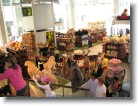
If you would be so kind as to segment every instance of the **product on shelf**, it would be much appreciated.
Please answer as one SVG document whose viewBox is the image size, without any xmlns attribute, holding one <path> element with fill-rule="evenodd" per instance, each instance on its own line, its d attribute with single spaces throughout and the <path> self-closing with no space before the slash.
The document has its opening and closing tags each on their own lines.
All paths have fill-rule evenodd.
<svg viewBox="0 0 139 106">
<path fill-rule="evenodd" d="M 106 22 L 104 21 L 99 21 L 97 22 L 88 22 L 88 27 L 91 27 L 97 29 L 102 29 L 106 28 Z"/>
<path fill-rule="evenodd" d="M 105 71 L 102 76 L 104 77 L 111 78 L 117 73 L 119 72 L 123 69 L 121 65 L 122 61 L 121 63 L 121 60 L 113 58 L 114 59 L 110 59 L 108 65 L 107 69 Z"/>
<path fill-rule="evenodd" d="M 116 34 L 114 37 L 108 37 L 104 38 L 105 40 L 105 44 L 101 45 L 104 47 L 102 47 L 103 49 L 103 53 L 104 51 L 108 59 L 109 58 L 117 58 L 123 60 L 125 60 L 127 57 L 129 52 L 130 42 L 129 44 L 130 40 L 129 37 L 128 37 L 124 35 L 122 37 L 118 37 Z"/>
<path fill-rule="evenodd" d="M 24 48 L 21 42 L 10 40 L 6 45 L 6 47 L 16 51 L 23 50 Z"/>
<path fill-rule="evenodd" d="M 88 39 L 87 41 L 88 35 L 88 30 L 85 29 L 81 30 L 75 31 L 75 46 L 78 46 L 79 47 L 88 45 Z"/>
<path fill-rule="evenodd" d="M 63 50 L 64 52 L 64 50 L 69 51 L 75 49 L 72 47 L 74 47 L 73 43 L 72 38 L 66 37 L 61 37 L 57 39 L 57 47 L 59 50 Z"/>
<path fill-rule="evenodd" d="M 28 67 L 28 69 L 27 70 L 29 75 L 32 80 L 33 76 L 36 77 L 40 77 L 41 75 L 41 71 L 30 61 L 26 61 L 24 65 Z"/>
<path fill-rule="evenodd" d="M 73 54 L 74 54 L 73 58 L 75 59 L 73 60 L 83 60 L 84 58 L 84 52 L 81 50 L 75 50 Z"/>
<path fill-rule="evenodd" d="M 37 45 L 38 48 L 43 48 L 48 47 L 49 43 L 47 42 L 41 42 L 37 43 Z"/>
<path fill-rule="evenodd" d="M 89 35 L 93 36 L 93 41 L 91 42 L 96 43 L 98 40 L 98 33 L 97 32 L 93 32 Z"/>
<path fill-rule="evenodd" d="M 26 33 L 22 35 L 22 42 L 25 49 L 27 50 L 28 54 L 28 58 L 31 60 L 35 60 L 36 54 L 36 48 L 35 37 L 34 33 Z"/>
</svg>

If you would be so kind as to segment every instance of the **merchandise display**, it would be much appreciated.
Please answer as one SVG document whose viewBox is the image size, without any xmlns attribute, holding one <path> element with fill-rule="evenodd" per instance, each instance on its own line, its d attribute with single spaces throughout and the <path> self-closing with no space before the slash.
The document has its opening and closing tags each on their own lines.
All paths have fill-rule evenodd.
<svg viewBox="0 0 139 106">
<path fill-rule="evenodd" d="M 93 32 L 90 34 L 93 38 L 93 39 L 92 43 L 96 43 L 98 40 L 98 33 L 97 32 Z"/>
<path fill-rule="evenodd" d="M 15 42 L 11 40 L 12 41 L 10 41 L 6 44 L 7 48 L 9 48 L 15 51 L 19 51 L 24 49 L 23 44 L 22 43 L 17 41 Z"/>
<path fill-rule="evenodd" d="M 27 50 L 28 54 L 28 58 L 31 60 L 35 60 L 36 54 L 36 48 L 35 37 L 34 33 L 26 33 L 22 35 L 22 39 L 23 47 Z"/>
<path fill-rule="evenodd" d="M 102 29 L 106 28 L 106 22 L 104 21 L 99 21 L 97 22 L 88 22 L 88 27 L 91 27 L 97 29 Z"/>
<path fill-rule="evenodd" d="M 78 97 L 92 97 L 92 100 L 100 95 L 106 99 L 109 97 L 131 97 L 131 79 L 130 75 L 132 70 L 130 70 L 130 26 L 130 16 L 124 16 L 128 14 L 123 12 L 121 16 L 117 14 L 124 8 L 128 6 L 128 8 L 124 10 L 130 9 L 127 0 L 126 3 L 121 0 L 107 1 L 97 0 L 82 1 L 70 0 L 66 1 L 58 0 L 32 0 L 34 1 L 26 0 L 22 0 L 22 2 L 15 1 L 15 3 L 11 0 L 7 8 L 7 11 L 9 11 L 8 7 L 13 8 L 13 4 L 20 4 L 18 5 L 14 5 L 14 9 L 12 9 L 12 13 L 14 17 L 14 20 L 8 21 L 4 18 L 8 15 L 2 10 L 2 17 L 0 14 L 0 20 L 3 21 L 0 25 L 0 97 L 10 97 L 19 96 L 18 93 L 24 92 L 24 96 L 33 97 L 43 97 L 47 98 L 51 97 L 50 99 L 55 96 L 48 96 L 53 94 L 57 97 L 67 98 Z M 23 81 L 24 83 L 21 89 L 15 89 L 16 87 L 13 82 L 17 82 L 16 77 L 20 82 L 16 86 L 21 86 Z M 33 13 L 30 18 L 28 15 L 21 14 L 25 12 L 23 8 L 26 8 L 27 12 L 31 12 Z M 113 87 L 114 84 L 119 87 L 120 86 L 122 87 L 118 90 L 113 91 Z M 2 9 L 6 6 L 4 0 L 0 4 Z M 17 8 L 22 10 L 19 12 L 15 11 Z M 21 82 L 17 77 L 22 78 Z M 116 82 L 121 85 L 116 85 L 115 82 Z M 14 77 L 11 78 L 12 72 Z M 94 14 L 96 10 L 97 14 Z M 10 60 L 9 55 L 12 59 Z M 104 8 L 104 10 L 100 10 Z M 12 17 L 8 17 L 11 19 Z M 7 72 L 5 71 L 10 70 Z M 6 72 L 7 76 L 5 74 Z"/>
<path fill-rule="evenodd" d="M 81 47 L 84 46 L 88 45 L 88 38 L 87 40 L 88 36 L 88 31 L 84 29 L 80 30 L 79 30 L 75 32 L 75 46 Z"/>
<path fill-rule="evenodd" d="M 42 56 L 40 55 L 46 56 L 47 54 L 49 43 L 50 42 L 41 42 L 37 44 L 37 48 L 39 49 L 40 57 Z M 41 55 L 41 53 L 42 53 L 42 54 Z"/>
<path fill-rule="evenodd" d="M 72 40 L 72 38 L 66 37 L 61 37 L 57 39 L 57 48 L 60 50 L 65 51 L 63 50 L 70 51 L 74 49 L 73 47 L 74 47 Z"/>
<path fill-rule="evenodd" d="M 114 59 L 110 59 L 109 62 L 108 66 L 104 72 L 103 71 L 102 77 L 108 82 L 104 84 L 107 86 L 109 92 L 112 92 L 110 91 L 113 81 L 108 79 L 112 79 L 114 76 L 117 77 L 118 82 L 121 84 L 122 84 L 125 76 L 125 71 L 122 72 L 122 70 L 124 70 L 122 66 L 120 65 L 122 64 L 121 60 L 113 58 Z M 118 73 L 120 74 L 117 74 Z"/>
<path fill-rule="evenodd" d="M 105 37 L 103 39 L 104 42 L 103 47 L 103 52 L 105 52 L 105 54 L 106 54 L 108 58 L 117 58 L 123 60 L 127 57 L 127 55 L 129 52 L 129 42 L 131 40 L 124 35 L 123 36 L 119 38 L 118 36 L 110 37 L 111 38 Z"/>
</svg>

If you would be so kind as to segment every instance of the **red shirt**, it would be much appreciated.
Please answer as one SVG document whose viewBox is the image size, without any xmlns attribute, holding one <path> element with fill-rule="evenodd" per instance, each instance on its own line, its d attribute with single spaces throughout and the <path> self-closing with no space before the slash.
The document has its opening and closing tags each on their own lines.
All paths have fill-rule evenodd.
<svg viewBox="0 0 139 106">
<path fill-rule="evenodd" d="M 16 90 L 20 90 L 25 87 L 26 83 L 23 78 L 22 76 L 22 72 L 20 67 L 21 66 L 17 65 L 17 69 L 16 70 L 12 68 L 8 68 L 7 71 L 6 69 L 4 73 L 0 75 L 0 80 L 7 79 L 9 79 L 13 85 Z"/>
</svg>

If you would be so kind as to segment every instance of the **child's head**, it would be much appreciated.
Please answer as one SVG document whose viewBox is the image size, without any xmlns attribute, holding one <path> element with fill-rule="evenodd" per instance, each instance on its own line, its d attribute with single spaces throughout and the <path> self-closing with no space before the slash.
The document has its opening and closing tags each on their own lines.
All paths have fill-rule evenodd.
<svg viewBox="0 0 139 106">
<path fill-rule="evenodd" d="M 104 84 L 104 80 L 103 77 L 98 77 L 98 85 L 100 85 L 100 86 Z"/>
<path fill-rule="evenodd" d="M 99 52 L 98 55 L 98 57 L 101 57 L 101 54 L 103 53 Z"/>
<path fill-rule="evenodd" d="M 50 77 L 46 76 L 40 79 L 43 84 L 49 84 L 50 82 Z"/>
</svg>

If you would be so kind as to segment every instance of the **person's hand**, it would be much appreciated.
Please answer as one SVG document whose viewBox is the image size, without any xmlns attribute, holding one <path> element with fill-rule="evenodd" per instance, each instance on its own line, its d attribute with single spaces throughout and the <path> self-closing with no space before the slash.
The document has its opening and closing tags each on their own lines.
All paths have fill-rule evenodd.
<svg viewBox="0 0 139 106">
<path fill-rule="evenodd" d="M 32 80 L 36 81 L 34 80 L 36 80 L 34 76 L 33 75 Z"/>
</svg>

